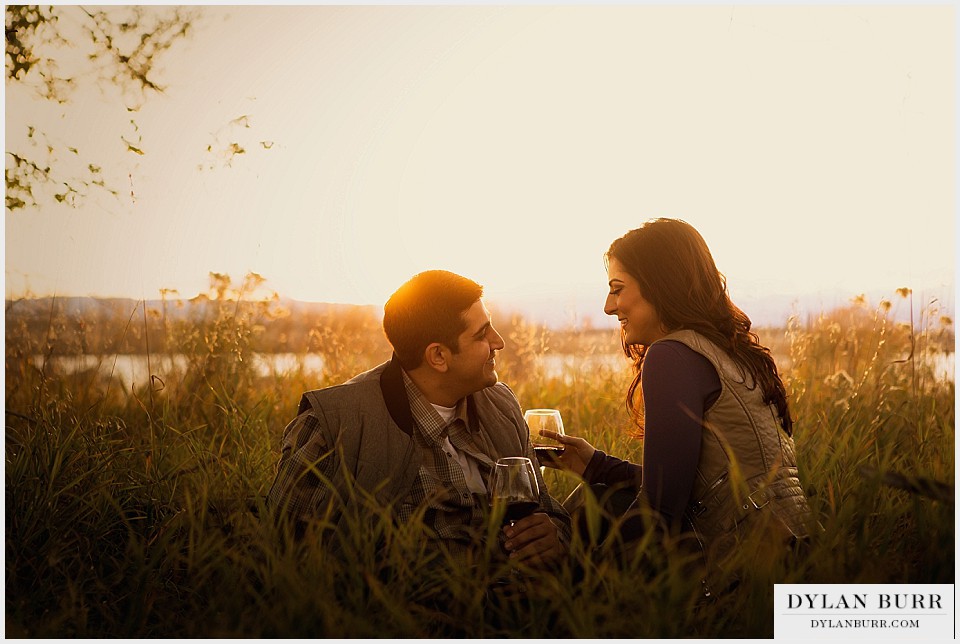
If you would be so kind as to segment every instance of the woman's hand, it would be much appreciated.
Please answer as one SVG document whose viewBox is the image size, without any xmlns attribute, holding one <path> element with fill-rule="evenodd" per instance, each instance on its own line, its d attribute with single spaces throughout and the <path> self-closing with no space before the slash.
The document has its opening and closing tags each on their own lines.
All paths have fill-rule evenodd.
<svg viewBox="0 0 960 644">
<path fill-rule="evenodd" d="M 564 446 L 563 454 L 542 463 L 543 466 L 559 469 L 568 469 L 581 476 L 596 450 L 592 445 L 582 438 L 573 436 L 563 436 L 548 430 L 541 430 L 539 435 L 555 440 Z"/>
</svg>

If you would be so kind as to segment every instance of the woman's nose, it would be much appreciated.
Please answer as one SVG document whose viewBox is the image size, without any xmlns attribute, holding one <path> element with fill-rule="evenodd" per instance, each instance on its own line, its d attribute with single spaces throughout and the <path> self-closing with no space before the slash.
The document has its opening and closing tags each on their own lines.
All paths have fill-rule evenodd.
<svg viewBox="0 0 960 644">
<path fill-rule="evenodd" d="M 605 302 L 604 309 L 604 313 L 608 315 L 617 315 L 617 309 L 614 297 L 613 295 L 608 295 Z"/>
</svg>

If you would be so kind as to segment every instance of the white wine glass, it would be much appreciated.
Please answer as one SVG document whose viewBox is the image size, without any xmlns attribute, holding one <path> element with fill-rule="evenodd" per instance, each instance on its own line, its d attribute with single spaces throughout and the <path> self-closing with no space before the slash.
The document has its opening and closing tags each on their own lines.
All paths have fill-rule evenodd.
<svg viewBox="0 0 960 644">
<path fill-rule="evenodd" d="M 539 435 L 541 430 L 546 430 L 554 432 L 559 435 L 565 436 L 561 414 L 558 409 L 528 409 L 523 416 L 528 426 L 535 453 L 541 465 L 555 461 L 564 451 L 564 446 L 556 440 Z"/>
<path fill-rule="evenodd" d="M 533 513 L 539 506 L 539 487 L 531 459 L 523 457 L 505 457 L 498 459 L 491 475 L 490 500 L 494 513 L 503 512 L 502 525 L 512 525 L 517 521 Z"/>
</svg>

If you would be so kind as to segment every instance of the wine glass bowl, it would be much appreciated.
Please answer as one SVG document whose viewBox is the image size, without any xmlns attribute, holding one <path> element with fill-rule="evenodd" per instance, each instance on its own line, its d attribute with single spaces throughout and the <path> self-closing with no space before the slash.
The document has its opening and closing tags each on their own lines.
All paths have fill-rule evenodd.
<svg viewBox="0 0 960 644">
<path fill-rule="evenodd" d="M 503 511 L 503 525 L 510 525 L 534 512 L 539 506 L 539 487 L 531 459 L 523 457 L 505 457 L 498 460 L 491 475 L 490 494 L 491 504 L 495 512 Z"/>
<path fill-rule="evenodd" d="M 535 453 L 539 461 L 543 463 L 553 460 L 563 454 L 564 446 L 556 440 L 539 435 L 541 430 L 546 430 L 554 432 L 559 435 L 565 436 L 561 414 L 558 409 L 528 409 L 524 414 L 524 419 L 528 426 Z"/>
</svg>

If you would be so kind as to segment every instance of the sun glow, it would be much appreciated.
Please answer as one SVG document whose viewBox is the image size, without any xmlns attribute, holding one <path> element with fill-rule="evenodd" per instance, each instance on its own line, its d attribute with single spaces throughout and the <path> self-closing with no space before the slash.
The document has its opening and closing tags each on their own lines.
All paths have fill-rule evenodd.
<svg viewBox="0 0 960 644">
<path fill-rule="evenodd" d="M 124 152 L 100 130 L 110 120 L 128 118 L 121 107 L 84 90 L 63 116 L 7 87 L 7 141 L 22 142 L 24 124 L 37 117 L 62 134 L 81 131 L 86 148 L 113 159 L 134 197 L 89 200 L 74 210 L 54 207 L 6 216 L 7 295 L 62 293 L 154 298 L 164 288 L 187 296 L 208 290 L 210 273 L 263 275 L 267 289 L 301 300 L 380 304 L 406 277 L 430 267 L 458 271 L 484 284 L 491 299 L 601 319 L 605 278 L 602 257 L 610 241 L 651 217 L 680 217 L 700 229 L 735 294 L 748 299 L 814 293 L 842 295 L 905 286 L 953 292 L 954 42 L 950 7 L 558 7 L 210 7 L 196 37 L 169 58 L 169 88 L 136 114 L 144 156 Z"/>
</svg>

